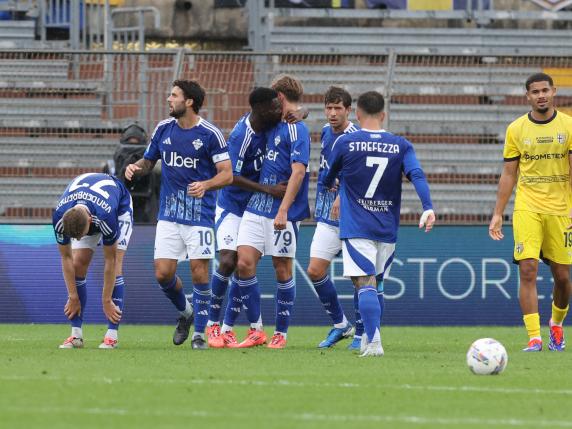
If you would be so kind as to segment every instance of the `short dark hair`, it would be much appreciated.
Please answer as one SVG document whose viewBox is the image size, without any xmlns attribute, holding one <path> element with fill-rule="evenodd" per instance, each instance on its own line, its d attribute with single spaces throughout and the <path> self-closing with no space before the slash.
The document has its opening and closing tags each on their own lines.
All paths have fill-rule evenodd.
<svg viewBox="0 0 572 429">
<path fill-rule="evenodd" d="M 526 80 L 525 85 L 527 92 L 530 88 L 531 83 L 539 82 L 544 82 L 544 81 L 548 82 L 550 86 L 554 86 L 553 80 L 551 76 L 545 73 L 540 72 L 532 75 Z"/>
<path fill-rule="evenodd" d="M 76 205 L 65 212 L 62 218 L 63 224 L 63 235 L 76 239 L 82 238 L 89 221 L 89 217 L 85 213 L 83 209 Z"/>
<path fill-rule="evenodd" d="M 249 98 L 249 104 L 251 108 L 258 105 L 268 104 L 274 99 L 278 97 L 278 93 L 274 89 L 266 87 L 257 87 L 250 93 Z"/>
<path fill-rule="evenodd" d="M 324 101 L 325 105 L 332 103 L 342 103 L 345 108 L 351 107 L 352 97 L 348 91 L 340 87 L 334 86 L 330 86 L 326 92 L 324 97 Z"/>
<path fill-rule="evenodd" d="M 299 102 L 303 93 L 303 86 L 299 80 L 291 76 L 287 75 L 281 75 L 274 79 L 271 86 L 275 90 L 282 93 L 288 101 L 293 102 Z"/>
<path fill-rule="evenodd" d="M 182 91 L 185 99 L 193 99 L 193 105 L 192 107 L 195 114 L 198 114 L 201 107 L 202 107 L 205 97 L 205 92 L 198 82 L 193 80 L 184 80 L 180 79 L 173 82 L 173 86 L 179 87 Z"/>
<path fill-rule="evenodd" d="M 383 95 L 376 91 L 369 91 L 360 95 L 357 101 L 357 107 L 366 113 L 366 114 L 373 115 L 383 112 L 384 106 L 384 100 Z"/>
</svg>

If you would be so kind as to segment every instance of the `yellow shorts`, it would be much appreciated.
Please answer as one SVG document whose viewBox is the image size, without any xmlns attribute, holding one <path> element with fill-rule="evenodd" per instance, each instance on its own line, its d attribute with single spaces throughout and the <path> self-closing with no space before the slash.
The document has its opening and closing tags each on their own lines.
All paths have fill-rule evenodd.
<svg viewBox="0 0 572 429">
<path fill-rule="evenodd" d="M 572 230 L 566 230 L 571 221 L 569 217 L 565 216 L 559 216 L 537 213 L 526 211 L 515 211 L 513 215 L 514 249 L 514 257 L 515 261 L 526 259 L 541 259 L 552 261 L 559 264 L 572 265 Z"/>
</svg>

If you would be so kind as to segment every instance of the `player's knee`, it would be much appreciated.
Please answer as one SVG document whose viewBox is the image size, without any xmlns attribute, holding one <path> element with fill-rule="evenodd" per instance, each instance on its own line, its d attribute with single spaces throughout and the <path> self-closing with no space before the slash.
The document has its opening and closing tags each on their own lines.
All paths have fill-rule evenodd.
<svg viewBox="0 0 572 429">
<path fill-rule="evenodd" d="M 313 282 L 317 281 L 321 279 L 325 276 L 325 272 L 318 268 L 312 265 L 310 265 L 307 270 L 307 273 L 309 277 Z"/>
<path fill-rule="evenodd" d="M 240 277 L 243 278 L 251 276 L 255 270 L 256 267 L 254 261 L 247 257 L 241 256 L 243 257 L 239 257 L 236 265 L 236 269 L 238 272 Z"/>
<path fill-rule="evenodd" d="M 520 263 L 519 271 L 521 283 L 528 284 L 535 284 L 537 275 L 537 269 L 536 265 L 532 264 L 524 263 L 522 260 Z"/>
<path fill-rule="evenodd" d="M 555 287 L 565 289 L 569 287 L 570 281 L 570 276 L 568 272 L 555 272 L 557 273 L 553 273 L 554 283 Z"/>
<path fill-rule="evenodd" d="M 170 283 L 175 277 L 175 275 L 174 274 L 163 270 L 157 269 L 155 271 L 155 277 L 157 282 L 162 285 Z"/>
<path fill-rule="evenodd" d="M 219 260 L 219 266 L 218 271 L 225 276 L 229 276 L 233 273 L 237 266 L 237 257 L 235 252 L 234 255 L 224 254 L 221 252 Z"/>
</svg>

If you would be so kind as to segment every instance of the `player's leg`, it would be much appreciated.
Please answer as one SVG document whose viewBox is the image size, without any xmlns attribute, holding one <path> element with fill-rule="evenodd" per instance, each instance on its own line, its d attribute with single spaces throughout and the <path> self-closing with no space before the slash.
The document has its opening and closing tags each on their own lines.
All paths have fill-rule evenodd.
<svg viewBox="0 0 572 429">
<path fill-rule="evenodd" d="M 538 258 L 540 254 L 543 232 L 542 220 L 539 214 L 522 211 L 515 211 L 513 217 L 513 227 L 515 244 L 513 256 L 519 266 L 520 284 L 519 292 L 520 296 L 519 300 L 524 322 L 529 339 L 528 345 L 522 351 L 542 351 L 542 341 L 540 333 L 540 318 L 538 308 L 538 298 L 536 285 L 536 281 L 538 269 Z"/>
<path fill-rule="evenodd" d="M 232 274 L 230 281 L 230 286 L 228 292 L 227 302 L 221 332 L 225 347 L 234 348 L 238 346 L 238 342 L 233 329 L 237 318 L 240 314 L 243 305 L 242 300 L 241 293 L 236 274 Z"/>
<path fill-rule="evenodd" d="M 211 292 L 208 280 L 208 273 L 209 259 L 191 259 L 190 264 L 193 283 L 193 308 L 195 316 L 195 330 L 192 337 L 191 345 L 193 349 L 207 349 L 207 344 L 205 337 L 205 330 L 208 319 Z"/>
<path fill-rule="evenodd" d="M 82 332 L 83 318 L 87 301 L 87 289 L 86 278 L 89 266 L 94 252 L 90 245 L 94 238 L 88 237 L 92 240 L 83 240 L 82 244 L 80 241 L 72 240 L 72 253 L 75 276 L 75 284 L 81 307 L 81 311 L 70 320 L 71 324 L 71 334 L 59 347 L 63 349 L 79 348 L 83 348 L 83 330 Z"/>
<path fill-rule="evenodd" d="M 239 344 L 239 347 L 244 348 L 261 345 L 266 343 L 266 335 L 263 330 L 260 308 L 260 290 L 256 274 L 257 264 L 263 254 L 265 246 L 265 232 L 264 234 L 265 222 L 263 217 L 246 212 L 241 221 L 237 242 L 237 270 L 238 284 L 242 301 L 247 318 L 250 324 L 250 328 L 244 341 Z"/>
<path fill-rule="evenodd" d="M 186 247 L 179 230 L 179 225 L 170 222 L 158 221 L 155 242 L 155 253 L 154 257 L 155 277 L 161 289 L 165 295 L 173 304 L 179 312 L 180 316 L 173 337 L 173 342 L 176 346 L 182 344 L 188 337 L 193 320 L 193 310 L 192 306 L 185 296 L 182 281 L 176 276 L 177 264 L 179 259 L 184 259 L 186 255 Z"/>
<path fill-rule="evenodd" d="M 216 348 L 220 348 L 224 347 L 224 342 L 222 336 L 220 321 L 220 315 L 229 280 L 236 267 L 237 252 L 231 250 L 219 249 L 219 264 L 217 269 L 213 275 L 211 281 L 211 296 L 209 312 L 209 318 L 206 331 L 208 343 L 209 347 Z"/>
<path fill-rule="evenodd" d="M 550 261 L 550 265 L 554 281 L 551 317 L 549 323 L 550 333 L 549 350 L 554 351 L 564 351 L 566 343 L 565 342 L 563 328 L 563 322 L 568 312 L 572 286 L 570 279 L 570 266 L 572 263 L 572 257 L 568 254 L 572 245 L 572 232 L 567 229 L 570 219 L 566 217 L 544 215 L 545 229 L 545 239 L 543 243 L 542 250 L 543 256 Z"/>
<path fill-rule="evenodd" d="M 351 278 L 354 285 L 358 292 L 358 303 L 359 309 L 364 325 L 364 332 L 362 336 L 361 348 L 362 356 L 379 356 L 383 355 L 379 325 L 381 311 L 377 295 L 377 282 L 376 278 L 377 270 L 376 268 L 378 247 L 375 241 L 363 239 L 344 239 L 342 248 L 344 271 L 344 276 Z"/>
<path fill-rule="evenodd" d="M 359 311 L 359 304 L 358 289 L 354 288 L 354 296 L 353 300 L 355 317 L 355 328 L 354 337 L 351 344 L 348 347 L 349 350 L 360 350 L 361 345 L 361 341 L 364 330 L 363 321 L 361 315 Z"/>
<path fill-rule="evenodd" d="M 123 275 L 123 264 L 124 258 L 130 239 L 132 233 L 133 217 L 131 212 L 127 212 L 119 216 L 120 235 L 118 239 L 117 250 L 115 262 L 115 274 L 116 276 L 114 288 L 112 294 L 112 299 L 115 305 L 122 311 L 124 307 L 124 295 L 125 285 Z M 108 321 L 108 329 L 99 348 L 106 349 L 112 349 L 117 347 L 118 341 L 118 333 L 119 323 L 116 324 Z"/>
<path fill-rule="evenodd" d="M 207 347 L 205 336 L 205 329 L 208 322 L 211 292 L 208 274 L 209 261 L 214 258 L 215 250 L 215 245 L 214 232 L 212 228 L 197 226 L 190 226 L 181 225 L 180 228 L 187 250 L 187 254 L 190 260 L 190 265 L 193 284 L 193 307 L 195 318 L 195 331 L 194 331 L 191 344 L 193 349 L 203 349 Z"/>
<path fill-rule="evenodd" d="M 277 281 L 276 300 L 276 326 L 274 334 L 269 343 L 268 347 L 278 349 L 286 347 L 288 330 L 293 311 L 296 292 L 295 283 L 293 277 L 293 262 L 296 252 L 299 227 L 299 222 L 287 222 L 285 230 L 274 230 L 273 219 L 266 219 L 266 247 L 272 249 L 272 259 Z"/>
<path fill-rule="evenodd" d="M 215 223 L 216 233 L 216 243 L 219 256 L 219 262 L 218 267 L 211 280 L 211 302 L 209 312 L 209 319 L 207 323 L 207 339 L 209 347 L 216 348 L 221 348 L 225 345 L 220 323 L 220 315 L 229 280 L 236 267 L 237 258 L 236 243 L 241 218 L 217 206 L 216 211 Z M 227 300 L 227 310 L 230 304 Z M 240 312 L 241 305 L 237 305 Z"/>
<path fill-rule="evenodd" d="M 553 295 L 551 318 L 549 323 L 550 329 L 550 335 L 549 350 L 554 351 L 564 351 L 566 343 L 564 337 L 563 326 L 563 322 L 568 312 L 572 285 L 570 282 L 570 265 L 551 263 L 551 269 L 554 280 Z"/>
<path fill-rule="evenodd" d="M 319 222 L 316 228 L 312 242 L 310 252 L 310 261 L 307 271 L 308 275 L 312 282 L 315 290 L 326 312 L 332 320 L 333 326 L 326 338 L 318 346 L 319 348 L 330 347 L 334 345 L 342 339 L 353 335 L 353 327 L 346 318 L 339 301 L 336 289 L 328 274 L 328 269 L 333 258 L 338 254 L 341 249 L 341 242 L 339 238 L 339 229 L 335 227 Z"/>
</svg>

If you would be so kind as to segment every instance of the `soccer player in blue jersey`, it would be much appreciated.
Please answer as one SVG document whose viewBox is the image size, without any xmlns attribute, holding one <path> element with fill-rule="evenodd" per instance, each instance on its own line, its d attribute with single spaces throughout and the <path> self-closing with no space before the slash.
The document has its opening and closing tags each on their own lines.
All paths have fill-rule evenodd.
<svg viewBox="0 0 572 429">
<path fill-rule="evenodd" d="M 340 176 L 340 237 L 342 241 L 344 276 L 351 278 L 358 292 L 360 311 L 365 329 L 361 343 L 361 356 L 383 356 L 383 350 L 379 328 L 381 307 L 377 297 L 377 275 L 382 279 L 388 275 L 394 255 L 399 223 L 403 174 L 412 182 L 424 208 L 419 224 L 427 232 L 432 229 L 435 219 L 428 185 L 411 143 L 404 138 L 382 130 L 384 101 L 383 96 L 377 92 L 371 91 L 361 95 L 357 102 L 357 117 L 362 130 L 340 136 L 335 142 L 328 160 L 330 168 L 323 181 L 324 186 L 331 187 Z"/>
<path fill-rule="evenodd" d="M 276 329 L 268 347 L 273 348 L 285 348 L 287 339 L 287 333 L 295 297 L 295 284 L 292 277 L 299 225 L 300 221 L 309 216 L 308 195 L 308 170 L 310 139 L 309 130 L 302 121 L 291 125 L 284 120 L 267 133 L 266 153 L 259 181 L 262 185 L 274 185 L 287 179 L 288 183 L 284 198 L 276 198 L 265 193 L 257 192 L 251 197 L 241 222 L 238 238 L 238 258 L 237 267 L 242 299 L 250 322 L 255 321 L 260 318 L 260 292 L 256 275 L 257 263 L 262 255 L 272 255 L 277 281 L 276 306 Z M 286 119 L 291 112 L 298 110 L 298 103 L 303 92 L 302 84 L 292 77 L 282 76 L 274 81 L 272 87 L 278 92 L 282 105 L 282 118 Z M 258 322 L 250 328 L 247 337 L 239 346 L 244 347 L 251 347 L 266 343 L 266 336 L 262 328 L 262 323 Z"/>
<path fill-rule="evenodd" d="M 87 298 L 86 276 L 94 252 L 99 242 L 103 240 L 104 276 L 102 298 L 103 309 L 108 321 L 108 329 L 99 348 L 104 349 L 115 349 L 118 343 L 118 328 L 123 309 L 124 283 L 122 272 L 123 259 L 132 233 L 133 213 L 131 196 L 123 184 L 115 178 L 106 174 L 96 173 L 86 173 L 77 177 L 70 183 L 61 197 L 53 214 L 53 226 L 61 258 L 63 275 L 68 293 L 68 299 L 64 308 L 64 314 L 70 319 L 72 327 L 71 334 L 59 347 L 63 349 L 83 348 L 82 324 Z"/>
<path fill-rule="evenodd" d="M 194 314 L 195 320 L 195 330 L 191 343 L 193 349 L 203 349 L 208 347 L 203 333 L 207 324 L 211 290 L 208 280 L 208 263 L 214 256 L 214 226 L 216 190 L 232 182 L 232 170 L 226 143 L 221 130 L 198 115 L 206 93 L 196 81 L 175 80 L 168 100 L 170 118 L 160 122 L 154 131 L 149 145 L 142 159 L 127 167 L 125 177 L 130 180 L 135 175 L 146 174 L 150 172 L 157 160 L 162 159 L 160 205 L 155 243 L 155 276 L 161 288 L 180 313 L 173 339 L 174 345 L 181 345 L 188 337 Z M 189 258 L 193 284 L 193 302 L 192 307 L 186 298 L 180 278 L 176 276 L 177 262 Z"/>
<path fill-rule="evenodd" d="M 282 108 L 276 91 L 270 88 L 260 87 L 250 92 L 249 101 L 251 112 L 241 117 L 233 129 L 228 140 L 228 147 L 233 169 L 233 184 L 220 190 L 217 197 L 216 220 L 215 218 L 217 248 L 219 252 L 219 265 L 211 281 L 211 302 L 207 333 L 209 347 L 218 348 L 227 347 L 232 348 L 238 345 L 233 327 L 242 307 L 241 295 L 235 276 L 232 276 L 222 330 L 220 324 L 220 314 L 229 279 L 235 270 L 237 259 L 237 238 L 241 220 L 249 200 L 253 192 L 267 193 L 275 198 L 282 198 L 286 189 L 286 183 L 271 185 L 258 183 L 266 148 L 266 131 L 272 128 L 281 120 Z"/>
<path fill-rule="evenodd" d="M 358 129 L 348 118 L 351 111 L 351 95 L 343 88 L 331 86 L 324 95 L 325 113 L 328 123 L 323 127 L 321 135 L 321 147 L 320 164 L 318 176 L 316 203 L 314 215 L 317 224 L 310 250 L 310 260 L 307 272 L 314 286 L 316 292 L 327 313 L 332 320 L 333 326 L 325 340 L 318 345 L 319 348 L 331 347 L 342 339 L 350 336 L 353 332 L 353 326 L 347 319 L 341 307 L 335 287 L 327 272 L 332 260 L 341 250 L 342 246 L 339 234 L 338 214 L 334 204 L 335 200 L 339 208 L 339 200 L 337 192 L 332 192 L 322 184 L 328 169 L 327 160 L 334 142 L 340 135 L 356 131 Z"/>
</svg>

